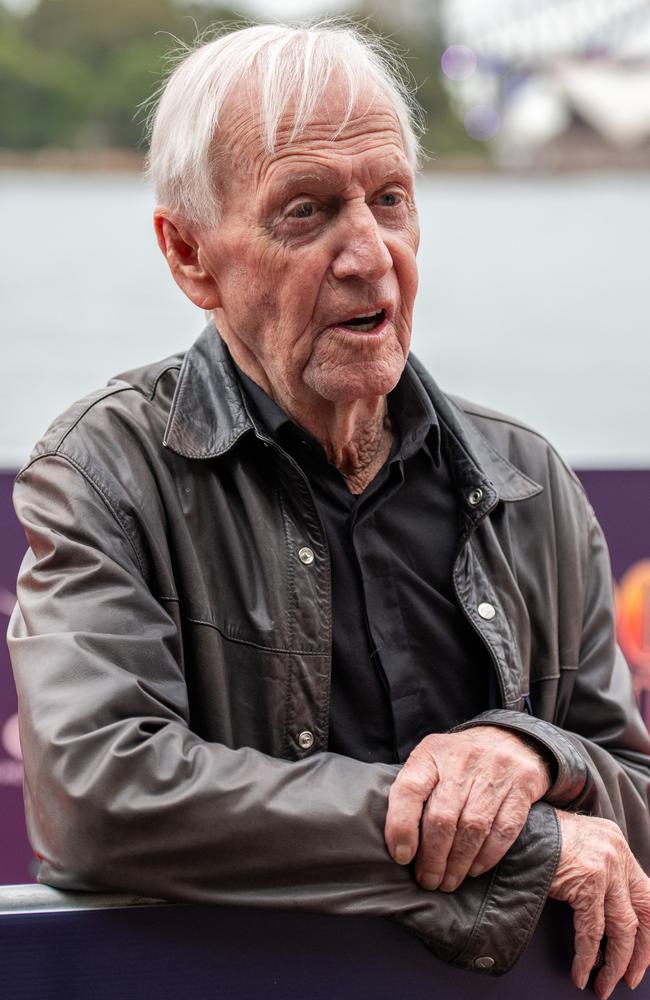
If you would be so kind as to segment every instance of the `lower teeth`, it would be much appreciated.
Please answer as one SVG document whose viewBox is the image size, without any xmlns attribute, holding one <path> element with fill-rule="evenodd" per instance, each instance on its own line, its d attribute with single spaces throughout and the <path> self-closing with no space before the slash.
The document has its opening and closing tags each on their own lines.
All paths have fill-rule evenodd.
<svg viewBox="0 0 650 1000">
<path fill-rule="evenodd" d="M 351 322 L 345 325 L 349 328 L 362 332 L 370 332 L 378 326 L 382 318 L 382 314 L 377 314 L 376 316 L 367 321 L 362 323 L 356 322 Z"/>
</svg>

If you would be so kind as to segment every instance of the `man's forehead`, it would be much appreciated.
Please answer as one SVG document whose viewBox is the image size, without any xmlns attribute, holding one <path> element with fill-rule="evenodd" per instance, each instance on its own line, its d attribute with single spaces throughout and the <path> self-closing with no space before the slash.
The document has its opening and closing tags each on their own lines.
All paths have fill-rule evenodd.
<svg viewBox="0 0 650 1000">
<path fill-rule="evenodd" d="M 265 148 L 258 102 L 239 94 L 229 102 L 219 128 L 219 146 L 230 154 L 231 164 L 241 171 L 256 173 L 268 169 L 280 175 L 302 169 L 306 178 L 311 175 L 310 161 L 314 161 L 314 171 L 322 152 L 361 152 L 377 149 L 376 171 L 387 175 L 395 170 L 396 161 L 401 160 L 405 170 L 410 170 L 406 157 L 401 129 L 396 113 L 385 96 L 369 88 L 361 91 L 350 108 L 348 94 L 337 86 L 330 86 L 299 134 L 295 136 L 296 108 L 290 105 L 279 120 L 274 151 L 269 153 Z M 327 175 L 328 166 L 318 164 L 318 175 Z"/>
</svg>

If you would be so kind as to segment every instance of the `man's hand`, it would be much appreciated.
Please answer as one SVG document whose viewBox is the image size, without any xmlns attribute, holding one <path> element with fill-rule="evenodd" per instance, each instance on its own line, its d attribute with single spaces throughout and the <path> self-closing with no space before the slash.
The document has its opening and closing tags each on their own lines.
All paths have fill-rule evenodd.
<svg viewBox="0 0 650 1000">
<path fill-rule="evenodd" d="M 385 830 L 386 843 L 394 860 L 405 865 L 416 856 L 416 877 L 422 888 L 454 891 L 467 875 L 478 875 L 497 864 L 521 832 L 533 803 L 542 797 L 550 786 L 549 770 L 544 760 L 530 745 L 508 730 L 491 726 L 478 726 L 458 733 L 429 735 L 415 747 L 391 788 Z"/>
<path fill-rule="evenodd" d="M 575 952 L 571 978 L 580 989 L 584 988 L 595 963 L 603 934 L 608 934 L 603 966 L 594 983 L 599 1000 L 606 1000 L 622 976 L 632 990 L 639 984 L 650 962 L 650 882 L 633 856 L 619 827 L 609 820 L 556 810 L 560 822 L 562 845 L 559 864 L 549 894 L 553 898 L 568 902 L 574 908 Z"/>
</svg>

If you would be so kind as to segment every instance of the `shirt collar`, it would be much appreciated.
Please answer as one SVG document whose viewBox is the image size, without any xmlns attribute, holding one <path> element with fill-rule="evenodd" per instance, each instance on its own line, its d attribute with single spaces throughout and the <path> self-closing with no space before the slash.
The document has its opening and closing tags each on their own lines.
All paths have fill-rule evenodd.
<svg viewBox="0 0 650 1000">
<path fill-rule="evenodd" d="M 209 459 L 225 455 L 246 432 L 264 436 L 265 430 L 247 402 L 228 350 L 211 322 L 186 354 L 179 375 L 162 444 L 171 450 L 189 459 Z M 436 383 L 411 354 L 404 372 L 423 408 L 429 402 L 436 427 L 444 426 L 450 454 L 450 469 L 460 490 L 468 493 L 480 487 L 483 495 L 480 503 L 473 505 L 470 515 L 477 518 L 485 514 L 498 500 L 519 501 L 535 495 L 543 489 L 507 459 L 488 441 L 469 417 L 439 389 Z"/>
<path fill-rule="evenodd" d="M 399 445 L 394 453 L 405 460 L 420 449 L 426 439 L 436 466 L 440 461 L 440 429 L 433 405 L 413 367 L 408 362 L 399 381 L 388 397 L 389 413 L 399 436 Z M 308 433 L 297 426 L 272 398 L 231 359 L 233 367 L 239 379 L 240 384 L 265 430 L 272 438 L 277 439 L 283 431 L 288 430 L 303 438 Z"/>
<path fill-rule="evenodd" d="M 277 438 L 282 428 L 293 423 L 288 416 L 264 390 L 252 379 L 231 359 L 233 366 L 245 395 L 252 404 L 253 411 L 259 418 L 260 424 L 272 438 Z"/>
</svg>

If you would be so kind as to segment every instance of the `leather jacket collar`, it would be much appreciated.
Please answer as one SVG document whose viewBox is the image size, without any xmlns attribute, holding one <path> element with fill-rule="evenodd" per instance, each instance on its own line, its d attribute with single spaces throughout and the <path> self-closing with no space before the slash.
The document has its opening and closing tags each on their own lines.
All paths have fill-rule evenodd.
<svg viewBox="0 0 650 1000">
<path fill-rule="evenodd" d="M 163 440 L 165 446 L 182 456 L 194 459 L 212 459 L 226 454 L 245 433 L 252 430 L 259 436 L 263 434 L 247 407 L 228 350 L 211 322 L 186 354 L 179 376 Z M 543 487 L 526 475 L 499 452 L 484 436 L 454 401 L 443 393 L 412 354 L 407 361 L 429 394 L 440 422 L 446 428 L 449 443 L 451 472 L 459 490 L 466 499 L 465 510 L 471 521 L 479 520 L 501 501 L 511 502 L 527 499 L 541 492 Z"/>
</svg>

